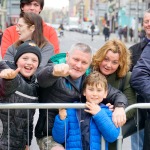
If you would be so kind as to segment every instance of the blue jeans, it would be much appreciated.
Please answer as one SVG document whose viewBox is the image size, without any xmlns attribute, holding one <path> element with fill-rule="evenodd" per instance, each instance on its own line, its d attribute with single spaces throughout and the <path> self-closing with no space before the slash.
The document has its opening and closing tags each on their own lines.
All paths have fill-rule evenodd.
<svg viewBox="0 0 150 150">
<path fill-rule="evenodd" d="M 138 132 L 132 135 L 131 136 L 131 149 L 134 150 L 143 150 L 144 134 L 144 129 L 143 129 Z"/>
</svg>

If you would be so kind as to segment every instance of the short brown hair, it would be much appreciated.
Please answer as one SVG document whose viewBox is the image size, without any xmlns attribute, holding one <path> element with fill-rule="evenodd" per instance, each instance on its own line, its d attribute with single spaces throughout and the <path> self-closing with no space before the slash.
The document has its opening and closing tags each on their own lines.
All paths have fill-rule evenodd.
<svg viewBox="0 0 150 150">
<path fill-rule="evenodd" d="M 83 84 L 83 92 L 85 90 L 87 85 L 92 85 L 92 86 L 94 85 L 99 86 L 97 85 L 101 85 L 102 89 L 103 87 L 106 92 L 108 90 L 108 86 L 107 82 L 106 77 L 99 72 L 98 71 L 94 71 L 90 73 L 86 78 Z"/>
</svg>

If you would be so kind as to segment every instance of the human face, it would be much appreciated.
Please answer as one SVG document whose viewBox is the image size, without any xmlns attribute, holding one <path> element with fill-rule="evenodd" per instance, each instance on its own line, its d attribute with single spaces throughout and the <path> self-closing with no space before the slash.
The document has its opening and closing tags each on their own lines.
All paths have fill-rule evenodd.
<svg viewBox="0 0 150 150">
<path fill-rule="evenodd" d="M 106 54 L 106 55 L 103 61 L 99 64 L 99 68 L 101 73 L 106 76 L 112 74 L 118 69 L 119 65 L 119 53 L 113 53 L 110 49 Z"/>
<path fill-rule="evenodd" d="M 31 53 L 26 53 L 22 55 L 21 54 L 21 58 L 20 56 L 19 58 L 16 64 L 17 64 L 17 67 L 20 68 L 20 72 L 24 77 L 29 78 L 34 74 L 37 69 L 39 61 L 37 56 L 35 54 Z"/>
<path fill-rule="evenodd" d="M 83 52 L 79 50 L 74 50 L 73 52 L 67 53 L 66 59 L 66 63 L 69 65 L 70 69 L 70 75 L 72 78 L 74 80 L 82 76 L 86 71 L 86 68 L 87 70 L 90 64 L 91 64 L 92 56 L 90 53 Z"/>
<path fill-rule="evenodd" d="M 25 4 L 23 8 L 22 9 L 23 12 L 32 12 L 36 14 L 38 14 L 42 11 L 41 10 L 40 4 L 36 1 L 32 1 L 32 2 Z"/>
<path fill-rule="evenodd" d="M 92 102 L 96 104 L 98 104 L 102 102 L 105 97 L 106 99 L 107 91 L 103 90 L 105 89 L 99 84 L 97 85 L 93 84 L 95 85 L 86 85 L 86 87 L 83 93 L 83 94 L 86 98 L 86 102 Z"/>
<path fill-rule="evenodd" d="M 150 39 L 150 13 L 145 13 L 143 21 L 143 26 L 145 31 L 148 38 Z"/>
<path fill-rule="evenodd" d="M 34 26 L 29 27 L 25 22 L 23 18 L 19 18 L 18 22 L 16 26 L 16 30 L 19 36 L 19 40 L 23 41 L 30 40 L 31 40 L 32 34 L 34 30 Z"/>
</svg>

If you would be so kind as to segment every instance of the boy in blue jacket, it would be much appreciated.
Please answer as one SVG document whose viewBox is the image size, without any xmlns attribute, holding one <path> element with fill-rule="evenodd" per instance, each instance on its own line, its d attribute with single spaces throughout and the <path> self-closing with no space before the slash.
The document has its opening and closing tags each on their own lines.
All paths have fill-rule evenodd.
<svg viewBox="0 0 150 150">
<path fill-rule="evenodd" d="M 86 100 L 86 105 L 87 109 L 82 110 L 84 109 L 79 110 L 75 109 L 60 109 L 59 111 L 59 115 L 56 116 L 55 119 L 54 125 L 52 131 L 52 135 L 54 140 L 59 143 L 64 143 L 65 141 L 66 146 L 66 150 L 76 149 L 80 150 L 100 150 L 101 148 L 101 136 L 103 136 L 106 141 L 106 150 L 108 149 L 108 142 L 114 142 L 117 138 L 119 134 L 121 128 L 117 128 L 114 124 L 112 120 L 112 113 L 109 109 L 108 107 L 101 103 L 103 100 L 107 95 L 107 81 L 105 77 L 101 74 L 100 73 L 95 71 L 95 72 L 91 73 L 85 80 L 83 87 L 83 95 L 85 96 Z"/>
</svg>

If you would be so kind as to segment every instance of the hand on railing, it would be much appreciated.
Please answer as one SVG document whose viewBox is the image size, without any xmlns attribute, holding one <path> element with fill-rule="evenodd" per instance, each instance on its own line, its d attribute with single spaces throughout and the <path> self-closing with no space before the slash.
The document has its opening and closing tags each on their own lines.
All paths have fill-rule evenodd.
<svg viewBox="0 0 150 150">
<path fill-rule="evenodd" d="M 126 116 L 125 111 L 123 107 L 116 107 L 113 113 L 112 118 L 113 121 L 116 127 L 120 127 L 124 125 L 126 121 Z"/>
</svg>

